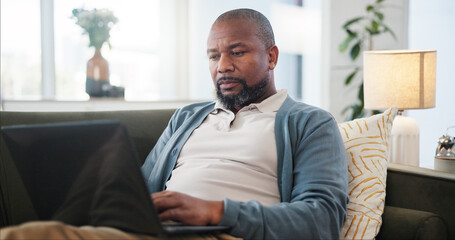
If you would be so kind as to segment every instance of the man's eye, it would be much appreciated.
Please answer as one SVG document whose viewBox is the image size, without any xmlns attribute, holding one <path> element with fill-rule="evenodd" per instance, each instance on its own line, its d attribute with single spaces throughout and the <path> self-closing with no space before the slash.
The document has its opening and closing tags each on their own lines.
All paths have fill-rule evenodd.
<svg viewBox="0 0 455 240">
<path fill-rule="evenodd" d="M 240 56 L 244 54 L 246 52 L 244 51 L 234 51 L 236 52 L 232 52 L 232 55 L 236 56 Z"/>
<path fill-rule="evenodd" d="M 220 55 L 209 55 L 209 60 L 216 60 L 219 56 Z"/>
</svg>

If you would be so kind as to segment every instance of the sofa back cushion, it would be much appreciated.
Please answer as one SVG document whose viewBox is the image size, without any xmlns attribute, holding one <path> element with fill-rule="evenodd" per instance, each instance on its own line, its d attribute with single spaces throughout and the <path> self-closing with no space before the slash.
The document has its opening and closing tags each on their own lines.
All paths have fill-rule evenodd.
<svg viewBox="0 0 455 240">
<path fill-rule="evenodd" d="M 1 121 L 0 122 L 1 126 L 31 124 L 53 123 L 64 122 L 100 120 L 118 120 L 124 123 L 127 127 L 134 144 L 136 146 L 140 159 L 144 160 L 153 147 L 168 123 L 172 115 L 176 111 L 173 109 L 165 109 L 163 110 L 142 110 L 120 111 L 80 112 L 0 112 Z"/>
</svg>

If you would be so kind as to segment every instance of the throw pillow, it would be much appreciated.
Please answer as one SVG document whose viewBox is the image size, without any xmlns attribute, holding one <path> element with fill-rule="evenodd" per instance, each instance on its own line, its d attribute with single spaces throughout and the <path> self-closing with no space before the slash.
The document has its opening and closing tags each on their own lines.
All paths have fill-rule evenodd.
<svg viewBox="0 0 455 240">
<path fill-rule="evenodd" d="M 387 163 L 389 155 L 389 141 L 393 120 L 398 110 L 394 107 L 387 110 L 383 113 L 364 118 L 338 124 L 344 143 L 347 155 L 348 173 L 349 180 L 348 191 L 350 201 L 347 207 L 347 219 L 341 231 L 340 237 L 346 239 L 373 239 L 377 234 L 382 223 L 382 216 L 385 200 L 385 195 L 387 167 Z"/>
</svg>

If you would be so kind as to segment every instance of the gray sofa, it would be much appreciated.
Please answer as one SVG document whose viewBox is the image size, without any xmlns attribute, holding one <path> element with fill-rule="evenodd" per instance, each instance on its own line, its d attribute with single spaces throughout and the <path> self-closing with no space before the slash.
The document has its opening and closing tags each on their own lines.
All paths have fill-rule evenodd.
<svg viewBox="0 0 455 240">
<path fill-rule="evenodd" d="M 386 196 L 386 205 L 383 216 L 383 224 L 376 239 L 455 239 L 455 174 L 451 174 L 394 164 L 390 164 L 388 170 Z M 147 155 L 156 142 L 171 116 L 175 110 L 140 110 L 136 111 L 84 112 L 0 112 L 0 125 L 5 126 L 23 124 L 30 124 L 60 122 L 95 120 L 108 119 L 119 120 L 126 124 L 141 159 L 145 159 Z M 17 171 L 9 155 L 7 148 L 2 140 L 0 144 L 1 153 L 0 158 L 0 227 L 38 219 L 28 198 Z"/>
</svg>

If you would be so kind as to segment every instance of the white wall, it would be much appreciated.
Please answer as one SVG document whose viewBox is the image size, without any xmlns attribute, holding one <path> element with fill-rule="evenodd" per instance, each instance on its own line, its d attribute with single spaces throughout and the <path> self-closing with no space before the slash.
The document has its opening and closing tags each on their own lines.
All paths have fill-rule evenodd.
<svg viewBox="0 0 455 240">
<path fill-rule="evenodd" d="M 358 75 L 354 82 L 348 87 L 344 87 L 344 79 L 353 69 L 345 67 L 352 65 L 348 53 L 340 53 L 338 50 L 339 43 L 346 37 L 345 33 L 342 29 L 342 25 L 348 20 L 365 14 L 367 5 L 374 2 L 373 0 L 331 0 L 329 9 L 330 13 L 330 59 L 329 63 L 330 67 L 329 100 L 330 105 L 329 110 L 339 122 L 345 121 L 344 116 L 341 115 L 341 111 L 349 104 L 353 103 L 357 98 L 357 90 L 363 73 Z M 408 0 L 386 0 L 384 4 L 388 7 L 383 10 L 385 23 L 392 29 L 397 36 L 397 42 L 388 34 L 384 34 L 374 39 L 374 50 L 389 49 L 403 49 L 407 48 L 408 36 L 407 37 L 408 5 Z M 356 63 L 362 63 L 363 60 L 360 55 Z"/>
<path fill-rule="evenodd" d="M 420 129 L 420 167 L 433 167 L 435 151 L 437 146 L 437 140 L 446 132 L 446 128 L 450 126 L 455 126 L 455 35 L 454 31 L 455 27 L 455 1 L 451 0 L 410 0 L 409 5 L 409 49 L 437 49 L 437 55 L 436 94 L 436 107 L 432 109 L 420 110 L 409 110 L 407 115 L 413 118 L 418 122 Z M 455 128 L 448 133 L 452 136 L 455 136 Z"/>
</svg>

